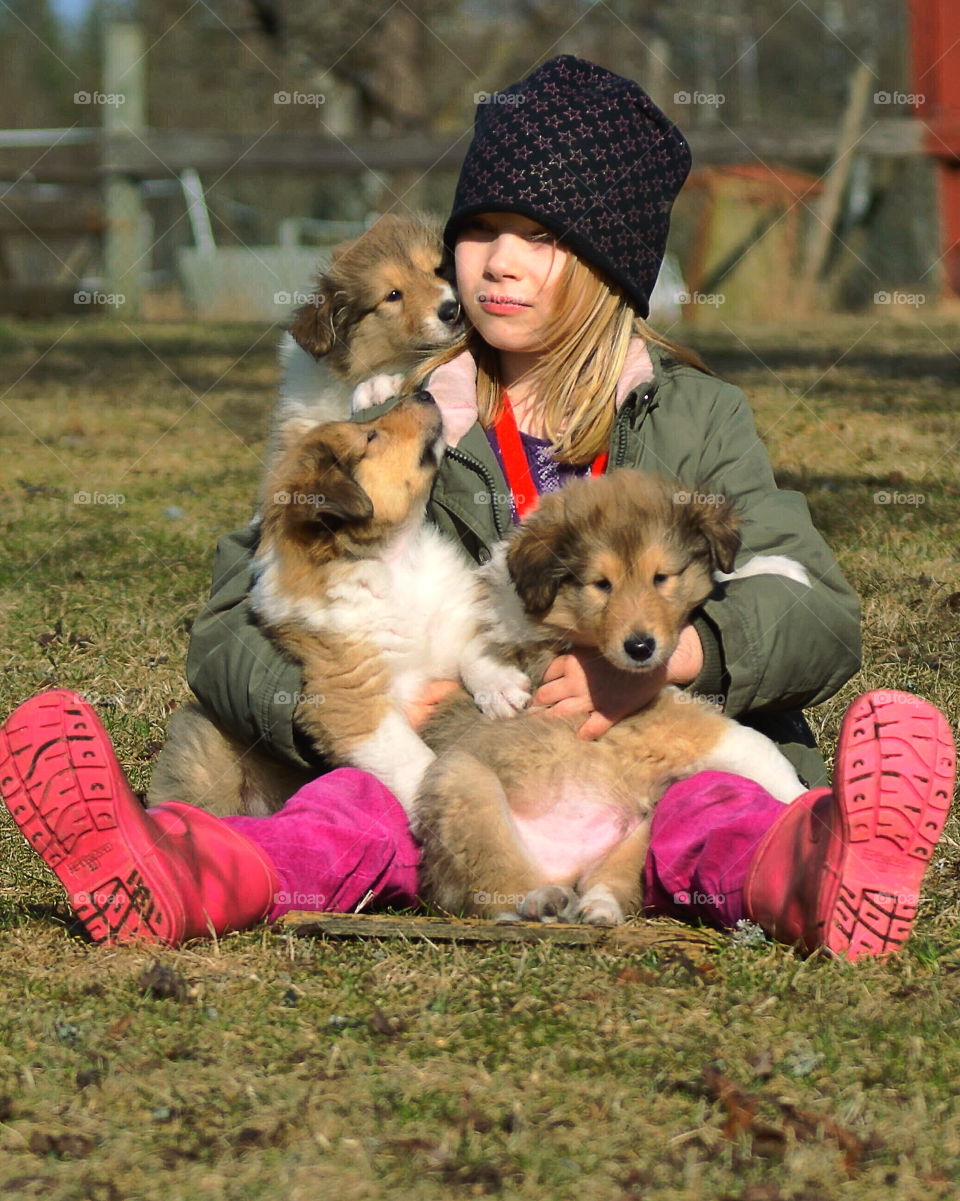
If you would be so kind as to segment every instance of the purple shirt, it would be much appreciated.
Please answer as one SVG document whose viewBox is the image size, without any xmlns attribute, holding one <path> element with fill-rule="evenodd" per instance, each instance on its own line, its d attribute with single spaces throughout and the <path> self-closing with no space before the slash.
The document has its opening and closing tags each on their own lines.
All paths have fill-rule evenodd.
<svg viewBox="0 0 960 1201">
<path fill-rule="evenodd" d="M 520 431 L 520 439 L 538 495 L 558 490 L 572 478 L 582 478 L 590 473 L 590 464 L 579 466 L 558 461 L 554 459 L 549 450 L 550 444 L 549 439 L 542 439 Z M 502 471 L 504 464 L 498 439 L 492 427 L 485 433 Z M 511 496 L 510 506 L 514 524 L 519 520 L 515 504 Z"/>
</svg>

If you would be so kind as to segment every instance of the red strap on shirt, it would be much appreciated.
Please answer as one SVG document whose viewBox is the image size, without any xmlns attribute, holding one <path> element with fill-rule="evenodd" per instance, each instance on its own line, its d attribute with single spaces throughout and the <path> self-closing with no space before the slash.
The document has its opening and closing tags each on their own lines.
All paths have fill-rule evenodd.
<svg viewBox="0 0 960 1201">
<path fill-rule="evenodd" d="M 501 395 L 502 404 L 500 414 L 494 426 L 494 432 L 498 442 L 507 482 L 512 494 L 518 517 L 522 520 L 536 505 L 538 496 L 532 473 L 523 445 L 511 402 L 505 390 Z M 609 455 L 605 450 L 595 458 L 590 469 L 592 475 L 602 475 L 606 469 Z"/>
<path fill-rule="evenodd" d="M 511 491 L 518 516 L 521 520 L 536 506 L 538 494 L 528 460 L 524 450 L 511 401 L 504 391 L 501 395 L 501 412 L 494 426 L 494 431 L 499 445 L 507 483 Z"/>
</svg>

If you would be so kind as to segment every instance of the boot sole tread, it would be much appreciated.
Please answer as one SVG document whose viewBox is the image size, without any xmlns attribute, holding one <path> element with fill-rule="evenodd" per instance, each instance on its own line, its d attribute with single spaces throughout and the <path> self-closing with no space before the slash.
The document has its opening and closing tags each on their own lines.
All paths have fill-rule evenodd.
<svg viewBox="0 0 960 1201">
<path fill-rule="evenodd" d="M 846 849 L 837 887 L 823 914 L 823 942 L 834 954 L 853 960 L 868 955 L 883 958 L 899 950 L 909 937 L 918 906 L 921 883 L 947 818 L 953 794 L 956 760 L 953 738 L 947 721 L 933 705 L 907 693 L 876 691 L 860 697 L 847 712 L 841 732 L 835 774 L 835 789 L 840 803 Z"/>
<path fill-rule="evenodd" d="M 118 803 L 132 796 L 115 762 L 111 743 L 94 710 L 76 694 L 56 689 L 21 705 L 0 729 L 0 793 L 13 819 L 29 843 L 61 881 L 76 916 L 94 943 L 132 942 L 170 943 L 176 922 L 136 864 L 138 858 L 118 820 Z"/>
</svg>

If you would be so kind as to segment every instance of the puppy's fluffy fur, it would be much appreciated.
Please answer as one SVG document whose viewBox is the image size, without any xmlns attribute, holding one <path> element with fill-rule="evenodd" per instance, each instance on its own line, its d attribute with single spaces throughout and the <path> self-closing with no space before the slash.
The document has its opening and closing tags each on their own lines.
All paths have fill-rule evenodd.
<svg viewBox="0 0 960 1201">
<path fill-rule="evenodd" d="M 423 842 L 423 883 L 427 895 L 446 910 L 495 916 L 511 913 L 534 919 L 559 914 L 599 924 L 615 924 L 637 908 L 653 806 L 669 783 L 705 769 L 722 770 L 752 777 L 785 803 L 803 791 L 797 775 L 772 742 L 677 688 L 667 687 L 643 710 L 622 721 L 596 742 L 579 740 L 576 732 L 584 717 L 559 719 L 531 709 L 507 723 L 484 721 L 468 703 L 452 702 L 428 727 L 423 737 L 440 755 L 427 772 L 414 812 L 414 829 Z M 498 596 L 505 598 L 500 637 L 524 647 L 532 678 L 538 678 L 532 660 L 539 654 L 548 659 L 572 644 L 597 648 L 616 668 L 645 673 L 667 662 L 692 611 L 713 591 L 715 571 L 730 579 L 740 536 L 731 503 L 701 502 L 660 478 L 622 469 L 597 479 L 574 482 L 541 500 L 539 507 L 514 533 L 486 571 Z M 742 573 L 774 572 L 804 581 L 803 568 L 789 560 L 757 558 Z"/>
<path fill-rule="evenodd" d="M 297 718 L 316 747 L 335 761 L 368 767 L 408 803 L 431 754 L 404 720 L 399 707 L 417 691 L 417 681 L 463 670 L 493 707 L 523 703 L 525 682 L 516 671 L 497 672 L 474 638 L 476 588 L 458 554 L 422 523 L 423 507 L 441 455 L 439 416 L 433 404 L 406 403 L 372 426 L 328 424 L 394 395 L 400 380 L 426 353 L 453 342 L 462 326 L 438 227 L 427 219 L 387 215 L 358 238 L 333 249 L 330 266 L 316 278 L 310 299 L 298 309 L 281 344 L 281 394 L 274 416 L 260 508 L 253 522 L 261 527 L 254 607 L 283 650 L 304 667 L 305 681 Z M 220 730 L 198 705 L 192 703 L 174 715 L 147 795 L 151 804 L 175 796 L 220 814 L 272 812 L 313 774 L 274 761 Z"/>
<path fill-rule="evenodd" d="M 334 248 L 329 267 L 317 276 L 309 300 L 298 309 L 280 346 L 281 392 L 271 446 L 279 446 L 280 431 L 294 423 L 302 433 L 318 422 L 347 419 L 354 412 L 393 396 L 403 375 L 412 370 L 427 353 L 452 343 L 462 330 L 460 307 L 451 285 L 452 269 L 445 258 L 439 228 L 426 218 L 385 215 L 358 238 Z"/>
<path fill-rule="evenodd" d="M 305 435 L 287 430 L 277 464 L 268 476 L 251 602 L 265 628 L 289 657 L 303 666 L 302 694 L 297 698 L 296 721 L 316 749 L 334 761 L 371 771 L 408 807 L 433 756 L 405 719 L 402 705 L 419 696 L 428 680 L 459 677 L 488 713 L 505 716 L 528 703 L 528 681 L 521 671 L 488 655 L 482 633 L 485 619 L 475 574 L 457 549 L 424 521 L 425 504 L 443 453 L 440 412 L 427 393 L 419 393 L 374 421 L 322 424 Z M 150 802 L 175 797 L 219 813 L 266 813 L 277 809 L 309 775 L 283 768 L 222 732 L 198 705 L 189 705 L 175 714 L 149 790 Z"/>
</svg>

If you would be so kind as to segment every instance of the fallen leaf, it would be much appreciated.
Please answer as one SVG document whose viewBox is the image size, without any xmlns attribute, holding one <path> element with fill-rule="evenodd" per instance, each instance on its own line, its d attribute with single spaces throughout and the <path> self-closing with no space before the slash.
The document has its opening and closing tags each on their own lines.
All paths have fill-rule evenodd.
<svg viewBox="0 0 960 1201">
<path fill-rule="evenodd" d="M 107 1029 L 106 1033 L 107 1037 L 114 1039 L 124 1038 L 133 1020 L 133 1014 L 127 1014 L 120 1018 Z"/>
<path fill-rule="evenodd" d="M 158 960 L 140 975 L 137 986 L 154 999 L 171 999 L 181 1002 L 187 999 L 189 989 L 186 981 L 181 975 L 167 965 Z"/>
<path fill-rule="evenodd" d="M 403 1032 L 404 1026 L 402 1022 L 393 1020 L 387 1017 L 379 1007 L 374 1006 L 372 1015 L 369 1020 L 369 1026 L 373 1033 L 388 1037 L 394 1037 Z"/>
</svg>

